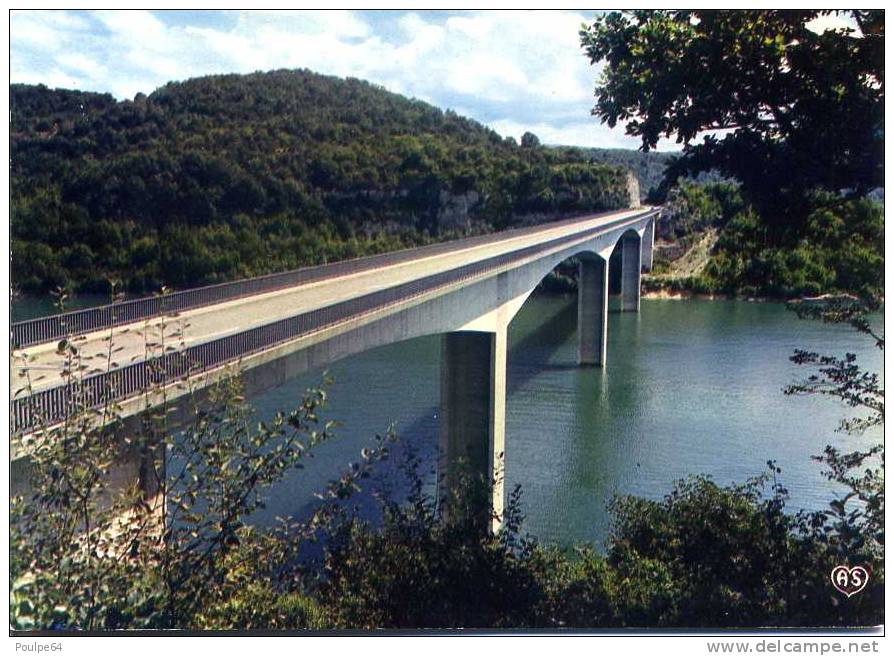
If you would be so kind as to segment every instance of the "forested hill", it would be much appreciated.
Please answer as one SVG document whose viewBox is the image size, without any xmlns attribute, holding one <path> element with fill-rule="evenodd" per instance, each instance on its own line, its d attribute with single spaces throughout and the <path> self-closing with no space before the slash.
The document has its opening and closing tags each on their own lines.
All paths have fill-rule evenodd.
<svg viewBox="0 0 894 656">
<path fill-rule="evenodd" d="M 406 246 L 470 231 L 484 231 L 579 212 L 628 206 L 627 170 L 594 163 L 581 151 L 541 147 L 534 138 L 520 145 L 471 120 L 358 80 L 327 77 L 304 71 L 277 71 L 247 75 L 211 76 L 163 86 L 150 95 L 118 103 L 110 95 L 11 85 L 11 234 L 13 283 L 23 290 L 43 290 L 62 284 L 77 289 L 104 289 L 106 277 L 117 278 L 132 291 L 151 291 L 163 284 L 179 287 L 236 278 Z"/>
</svg>

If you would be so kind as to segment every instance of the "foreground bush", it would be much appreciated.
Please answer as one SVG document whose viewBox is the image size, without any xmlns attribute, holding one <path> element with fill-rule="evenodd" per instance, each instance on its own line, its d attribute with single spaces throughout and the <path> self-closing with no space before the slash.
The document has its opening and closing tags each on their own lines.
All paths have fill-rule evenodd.
<svg viewBox="0 0 894 656">
<path fill-rule="evenodd" d="M 740 486 L 721 487 L 703 475 L 684 479 L 662 500 L 618 496 L 610 506 L 613 527 L 603 555 L 592 544 L 565 551 L 525 536 L 521 529 L 519 490 L 511 495 L 503 531 L 489 536 L 472 512 L 455 512 L 442 519 L 414 467 L 410 467 L 410 493 L 405 501 L 383 501 L 380 521 L 361 520 L 336 500 L 346 497 L 362 475 L 334 483 L 326 503 L 308 520 L 265 530 L 246 527 L 239 519 L 246 508 L 232 501 L 233 517 L 204 521 L 188 517 L 156 539 L 142 523 L 121 536 L 85 542 L 76 529 L 83 516 L 70 506 L 47 507 L 54 491 L 34 496 L 30 510 L 15 506 L 24 533 L 14 524 L 11 565 L 13 628 L 108 629 L 144 627 L 210 629 L 401 628 L 847 626 L 883 623 L 884 564 L 879 545 L 858 527 L 820 513 L 792 515 L 785 513 L 786 490 L 776 480 L 777 468 Z M 841 563 L 864 564 L 873 572 L 867 589 L 848 600 L 828 583 L 832 568 Z M 311 556 L 302 548 L 319 540 L 324 547 Z M 91 506 L 92 517 L 104 517 L 102 508 Z M 266 447 L 276 449 L 267 432 Z M 249 488 L 238 487 L 241 498 Z"/>
<path fill-rule="evenodd" d="M 740 486 L 721 487 L 704 476 L 684 479 L 662 501 L 620 496 L 612 502 L 613 528 L 604 556 L 588 545 L 569 552 L 522 538 L 513 525 L 498 536 L 481 536 L 467 525 L 441 523 L 428 509 L 430 501 L 389 509 L 381 528 L 353 519 L 341 525 L 327 551 L 323 580 L 317 594 L 333 626 L 370 628 L 441 627 L 690 627 L 871 625 L 883 622 L 884 562 L 867 551 L 850 554 L 854 563 L 868 563 L 873 572 L 869 586 L 859 595 L 847 600 L 829 585 L 829 572 L 840 562 L 834 539 L 811 527 L 817 517 L 785 515 L 785 491 L 767 474 Z"/>
</svg>

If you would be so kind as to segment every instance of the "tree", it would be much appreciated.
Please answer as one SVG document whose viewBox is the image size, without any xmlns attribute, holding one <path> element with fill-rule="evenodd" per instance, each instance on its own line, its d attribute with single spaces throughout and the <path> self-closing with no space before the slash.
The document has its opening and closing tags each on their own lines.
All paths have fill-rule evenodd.
<svg viewBox="0 0 894 656">
<path fill-rule="evenodd" d="M 235 279 L 455 237 L 451 222 L 437 220 L 453 203 L 452 195 L 466 194 L 469 201 L 465 224 L 475 233 L 508 227 L 524 214 L 590 212 L 626 206 L 626 179 L 619 165 L 592 164 L 591 175 L 568 182 L 569 192 L 549 198 L 520 189 L 522 171 L 544 181 L 555 171 L 587 165 L 589 158 L 582 150 L 545 148 L 530 134 L 524 149 L 474 121 L 358 80 L 341 80 L 304 71 L 278 71 L 245 75 L 210 76 L 166 85 L 135 101 L 116 102 L 110 97 L 17 84 L 11 86 L 11 194 L 12 276 L 25 292 L 45 291 L 63 283 L 76 291 L 101 290 L 108 275 L 121 279 L 129 292 L 146 292 L 164 285 L 180 288 Z M 262 237 L 259 249 L 243 242 L 248 232 Z"/>
<path fill-rule="evenodd" d="M 540 146 L 540 141 L 538 137 L 534 134 L 530 132 L 526 132 L 522 135 L 520 145 L 524 148 L 535 148 Z"/>
<path fill-rule="evenodd" d="M 810 192 L 817 189 L 862 194 L 884 184 L 884 14 L 883 10 L 838 12 L 810 10 L 662 11 L 610 12 L 580 32 L 581 43 L 592 64 L 605 63 L 593 113 L 610 126 L 626 124 L 626 133 L 640 138 L 644 152 L 654 148 L 661 138 L 674 138 L 683 145 L 682 155 L 668 169 L 666 181 L 713 169 L 741 182 L 745 196 L 765 219 L 781 225 L 806 218 Z M 852 27 L 813 32 L 811 21 L 833 15 L 853 23 Z"/>
<path fill-rule="evenodd" d="M 880 560 L 884 558 L 884 442 L 880 442 L 845 452 L 832 445 L 827 445 L 822 454 L 813 458 L 825 465 L 827 478 L 840 484 L 847 492 L 831 503 L 829 510 L 816 515 L 815 524 L 824 526 L 828 523 L 833 529 L 826 534 L 843 559 L 853 558 L 854 553 L 864 552 Z M 858 365 L 856 355 L 848 352 L 843 358 L 798 349 L 790 359 L 793 363 L 815 369 L 808 377 L 785 388 L 787 395 L 820 395 L 837 399 L 859 414 L 842 420 L 838 430 L 849 435 L 860 434 L 871 428 L 884 426 L 884 387 L 878 374 L 864 370 Z M 880 302 L 872 298 L 837 297 L 811 303 L 796 303 L 789 306 L 802 318 L 816 319 L 835 324 L 846 324 L 870 338 L 878 349 L 884 350 L 885 338 L 871 322 L 869 314 L 880 310 Z"/>
</svg>

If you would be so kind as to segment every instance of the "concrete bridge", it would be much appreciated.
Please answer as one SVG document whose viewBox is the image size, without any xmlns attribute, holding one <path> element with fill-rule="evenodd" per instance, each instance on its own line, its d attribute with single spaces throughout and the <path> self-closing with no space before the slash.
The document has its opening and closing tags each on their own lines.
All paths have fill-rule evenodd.
<svg viewBox="0 0 894 656">
<path fill-rule="evenodd" d="M 425 335 L 442 334 L 439 482 L 449 488 L 461 463 L 489 480 L 493 521 L 497 526 L 503 510 L 503 463 L 505 444 L 507 326 L 540 281 L 561 262 L 575 255 L 579 261 L 578 324 L 580 365 L 606 365 L 609 259 L 617 246 L 621 254 L 621 311 L 639 311 L 641 269 L 651 269 L 655 222 L 659 209 L 648 207 L 594 215 L 377 256 L 132 301 L 12 325 L 12 341 L 16 351 L 11 364 L 11 422 L 13 459 L 25 455 L 22 438 L 51 428 L 74 412 L 115 403 L 118 416 L 129 417 L 210 385 L 238 367 L 248 394 L 274 387 L 305 371 L 324 368 L 334 361 L 368 349 Z M 75 362 L 58 344 L 62 338 L 77 347 Z"/>
</svg>

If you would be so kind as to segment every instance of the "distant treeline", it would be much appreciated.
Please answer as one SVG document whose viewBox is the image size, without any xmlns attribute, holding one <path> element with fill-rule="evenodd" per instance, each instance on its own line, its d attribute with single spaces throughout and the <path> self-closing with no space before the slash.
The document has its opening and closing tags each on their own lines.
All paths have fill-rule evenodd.
<svg viewBox="0 0 894 656">
<path fill-rule="evenodd" d="M 578 151 L 583 152 L 588 159 L 594 163 L 615 166 L 620 166 L 632 172 L 639 179 L 640 193 L 642 199 L 654 198 L 660 189 L 668 162 L 672 159 L 674 153 L 652 151 L 646 152 L 631 149 L 609 148 L 585 148 L 581 149 L 567 148 L 561 148 L 567 152 Z"/>
<path fill-rule="evenodd" d="M 639 181 L 641 200 L 657 204 L 663 204 L 670 189 L 665 181 L 665 172 L 669 163 L 678 155 L 673 152 L 644 151 L 633 149 L 609 148 L 585 148 L 559 147 L 567 153 L 583 153 L 592 163 L 623 167 L 633 173 Z M 714 171 L 699 174 L 693 178 L 684 177 L 685 181 L 701 184 L 709 184 L 723 181 L 722 175 Z"/>
<path fill-rule="evenodd" d="M 580 150 L 545 148 L 530 134 L 520 144 L 460 115 L 391 93 L 367 82 L 285 70 L 266 73 L 214 76 L 167 84 L 148 96 L 139 93 L 132 101 L 117 102 L 109 95 L 25 85 L 11 85 L 11 238 L 13 283 L 23 290 L 39 291 L 63 285 L 82 290 L 105 290 L 107 278 L 119 279 L 130 291 L 149 291 L 164 285 L 179 287 L 214 282 L 404 247 L 461 233 L 482 232 L 579 212 L 628 206 L 627 171 L 615 161 L 607 165 Z"/>
</svg>

